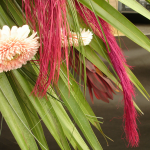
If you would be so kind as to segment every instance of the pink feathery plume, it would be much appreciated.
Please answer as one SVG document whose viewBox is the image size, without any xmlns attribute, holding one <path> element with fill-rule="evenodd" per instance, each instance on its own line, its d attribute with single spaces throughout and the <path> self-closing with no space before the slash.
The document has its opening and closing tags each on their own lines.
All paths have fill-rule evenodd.
<svg viewBox="0 0 150 150">
<path fill-rule="evenodd" d="M 31 27 L 39 32 L 40 42 L 39 58 L 40 72 L 34 88 L 34 92 L 36 95 L 43 96 L 45 95 L 50 84 L 57 83 L 59 75 L 59 71 L 61 59 L 62 51 L 64 54 L 65 52 L 67 68 L 68 66 L 68 59 L 67 38 L 67 34 L 69 31 L 69 27 L 67 22 L 66 11 L 66 0 L 31 0 L 33 1 L 27 0 L 23 0 L 23 9 L 25 10 L 26 18 L 27 21 Z M 64 44 L 62 49 L 61 45 L 61 40 L 63 36 Z"/>
<path fill-rule="evenodd" d="M 124 114 L 123 119 L 125 123 L 124 128 L 125 133 L 126 135 L 126 139 L 128 142 L 129 143 L 128 146 L 131 145 L 132 147 L 137 146 L 138 146 L 139 140 L 139 136 L 137 130 L 136 117 L 137 119 L 137 113 L 133 104 L 132 96 L 134 96 L 134 89 L 132 84 L 130 80 L 126 71 L 125 66 L 127 66 L 126 61 L 121 50 L 120 49 L 113 35 L 109 24 L 99 17 L 99 20 L 101 24 L 107 40 L 110 50 L 110 52 L 107 47 L 108 54 L 110 58 L 112 64 L 119 77 L 120 81 L 120 83 L 122 86 L 124 97 Z M 78 12 L 87 25 L 90 25 L 93 30 L 94 33 L 102 39 L 106 46 L 107 48 L 106 42 L 103 35 L 102 31 L 96 18 L 94 13 L 90 10 L 81 4 L 79 6 L 79 4 L 76 0 L 76 8 Z"/>
</svg>

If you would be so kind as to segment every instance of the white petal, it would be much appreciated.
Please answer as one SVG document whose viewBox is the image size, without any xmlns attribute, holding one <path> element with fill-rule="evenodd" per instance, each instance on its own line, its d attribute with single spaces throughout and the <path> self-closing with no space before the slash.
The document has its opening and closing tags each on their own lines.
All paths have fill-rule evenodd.
<svg viewBox="0 0 150 150">
<path fill-rule="evenodd" d="M 10 34 L 10 28 L 6 25 L 4 25 L 2 29 L 3 33 L 4 34 L 5 33 L 8 37 Z"/>
<path fill-rule="evenodd" d="M 84 46 L 85 45 L 88 45 L 91 41 L 93 37 L 92 31 L 91 33 L 88 29 L 86 32 L 84 28 L 81 34 L 81 37 L 83 41 Z"/>
<path fill-rule="evenodd" d="M 1 28 L 0 30 L 0 40 L 1 38 Z"/>
<path fill-rule="evenodd" d="M 19 28 L 18 28 L 17 32 L 18 34 L 17 38 L 27 38 L 28 34 L 29 36 L 30 30 L 28 25 L 25 25 L 23 26 Z"/>
<path fill-rule="evenodd" d="M 10 28 L 9 27 L 5 25 L 5 27 L 4 25 L 1 31 L 1 40 L 5 40 L 5 39 L 9 38 L 10 34 Z"/>
<path fill-rule="evenodd" d="M 31 39 L 30 40 L 34 38 L 37 34 L 38 33 L 33 30 L 33 31 L 32 35 L 27 39 Z"/>
<path fill-rule="evenodd" d="M 17 36 L 17 31 L 18 27 L 17 26 L 13 26 L 11 29 L 11 37 L 13 37 L 13 38 Z"/>
</svg>

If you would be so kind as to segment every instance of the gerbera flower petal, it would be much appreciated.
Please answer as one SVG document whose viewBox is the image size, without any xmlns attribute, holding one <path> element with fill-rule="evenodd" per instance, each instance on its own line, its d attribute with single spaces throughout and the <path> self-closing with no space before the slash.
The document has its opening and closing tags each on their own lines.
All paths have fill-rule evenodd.
<svg viewBox="0 0 150 150">
<path fill-rule="evenodd" d="M 17 31 L 18 35 L 18 38 L 27 38 L 28 34 L 29 36 L 30 30 L 28 25 L 25 25 L 23 26 L 20 28 L 19 27 Z"/>
<path fill-rule="evenodd" d="M 27 63 L 27 61 L 31 60 L 38 50 L 39 46 L 38 39 L 39 38 L 34 36 L 36 36 L 36 34 L 33 30 L 33 34 L 29 37 L 28 36 L 30 32 L 29 26 L 28 25 L 24 25 L 24 26 L 17 28 L 19 27 L 13 26 L 10 31 L 10 29 L 7 25 L 3 26 L 2 30 L 0 30 L 0 72 L 6 71 L 6 72 L 11 70 L 20 68 L 21 67 Z"/>
<path fill-rule="evenodd" d="M 14 38 L 16 37 L 18 27 L 17 26 L 13 26 L 11 29 L 10 34 L 11 37 Z"/>
<path fill-rule="evenodd" d="M 5 25 L 5 27 L 4 25 L 1 31 L 1 37 L 2 39 L 6 39 L 10 34 L 10 28 L 9 27 Z"/>
</svg>

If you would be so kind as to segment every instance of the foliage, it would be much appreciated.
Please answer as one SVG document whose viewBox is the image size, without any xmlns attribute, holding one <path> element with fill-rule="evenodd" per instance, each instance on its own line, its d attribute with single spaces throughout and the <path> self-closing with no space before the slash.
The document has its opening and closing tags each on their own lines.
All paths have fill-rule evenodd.
<svg viewBox="0 0 150 150">
<path fill-rule="evenodd" d="M 98 119 L 95 115 L 89 104 L 87 102 L 84 94 L 75 80 L 74 73 L 69 72 L 69 85 L 68 82 L 68 77 L 66 64 L 62 62 L 60 66 L 60 72 L 58 84 L 53 86 L 50 86 L 47 92 L 47 96 L 41 98 L 37 97 L 31 93 L 36 82 L 37 77 L 39 73 L 39 68 L 38 64 L 34 63 L 36 61 L 30 61 L 26 65 L 19 69 L 6 72 L 0 73 L 0 110 L 3 116 L 21 149 L 27 150 L 30 149 L 38 149 L 37 142 L 42 150 L 49 149 L 44 134 L 41 123 L 42 120 L 60 147 L 60 149 L 71 150 L 71 144 L 74 149 L 85 150 L 91 149 L 101 150 L 102 148 L 91 127 L 91 123 L 103 135 L 107 142 L 108 137 L 103 133 Z M 95 14 L 105 20 L 115 28 L 123 33 L 133 41 L 150 52 L 150 44 L 149 39 L 128 20 L 107 2 L 103 0 L 77 0 L 91 10 L 95 12 Z M 111 66 L 112 66 L 108 55 L 106 51 L 106 47 L 102 40 L 95 35 L 94 36 L 90 44 L 84 47 L 78 47 L 77 49 L 83 56 L 83 62 L 85 57 L 90 61 L 110 79 L 122 90 L 122 88 L 118 80 L 118 77 L 112 74 L 108 68 L 100 58 L 99 55 L 106 59 Z M 25 19 L 25 15 L 22 11 L 21 0 L 0 0 L 0 27 L 7 24 L 10 28 L 15 25 L 20 26 L 24 25 L 26 23 Z M 67 0 L 68 4 L 68 13 L 69 11 L 68 19 L 69 25 L 72 30 L 79 32 L 80 28 L 86 27 L 87 29 L 91 30 L 83 21 L 77 13 L 72 4 L 73 0 Z M 134 9 L 149 19 L 149 12 L 134 0 L 118 0 Z M 150 96 L 129 68 L 126 68 L 131 81 L 135 86 L 143 95 L 147 100 Z M 81 131 L 89 144 L 87 144 L 79 132 L 74 123 L 75 122 Z M 138 106 L 134 103 L 134 105 L 138 112 L 142 113 Z M 74 120 L 74 121 L 70 119 L 68 113 L 68 110 Z M 38 59 L 38 54 L 37 54 L 33 60 Z"/>
</svg>

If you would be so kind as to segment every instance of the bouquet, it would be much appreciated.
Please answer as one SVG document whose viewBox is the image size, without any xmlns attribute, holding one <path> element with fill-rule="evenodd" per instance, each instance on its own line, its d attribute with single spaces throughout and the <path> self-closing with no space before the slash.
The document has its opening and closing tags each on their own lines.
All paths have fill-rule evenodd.
<svg viewBox="0 0 150 150">
<path fill-rule="evenodd" d="M 49 148 L 42 128 L 41 121 L 43 121 L 61 149 L 84 149 L 82 150 L 94 149 L 98 150 L 102 149 L 100 142 L 96 137 L 91 127 L 92 124 L 104 137 L 107 143 L 110 138 L 104 134 L 100 126 L 100 122 L 86 100 L 86 92 L 89 92 L 91 100 L 94 104 L 93 95 L 99 100 L 109 103 L 110 99 L 114 100 L 112 95 L 120 91 L 123 95 L 124 112 L 123 119 L 123 127 L 128 146 L 135 147 L 139 146 L 139 137 L 138 128 L 136 122 L 139 113 L 143 113 L 134 101 L 134 87 L 136 87 L 143 95 L 147 100 L 150 96 L 135 76 L 130 69 L 131 67 L 127 65 L 126 60 L 121 49 L 118 45 L 114 36 L 112 26 L 136 43 L 148 51 L 150 50 L 150 44 L 149 39 L 121 14 L 110 5 L 109 1 L 101 0 L 7 0 L 1 0 L 0 3 L 0 110 L 4 118 L 21 149 L 38 149 L 38 145 L 44 150 Z M 118 0 L 125 4 L 149 19 L 148 11 L 137 2 L 133 0 Z M 107 61 L 109 66 L 106 66 L 101 57 Z M 72 115 L 73 120 L 69 117 L 68 112 Z M 80 131 L 75 126 L 74 120 Z M 113 73 L 108 69 L 111 67 Z M 81 136 L 81 131 L 84 137 Z"/>
</svg>

